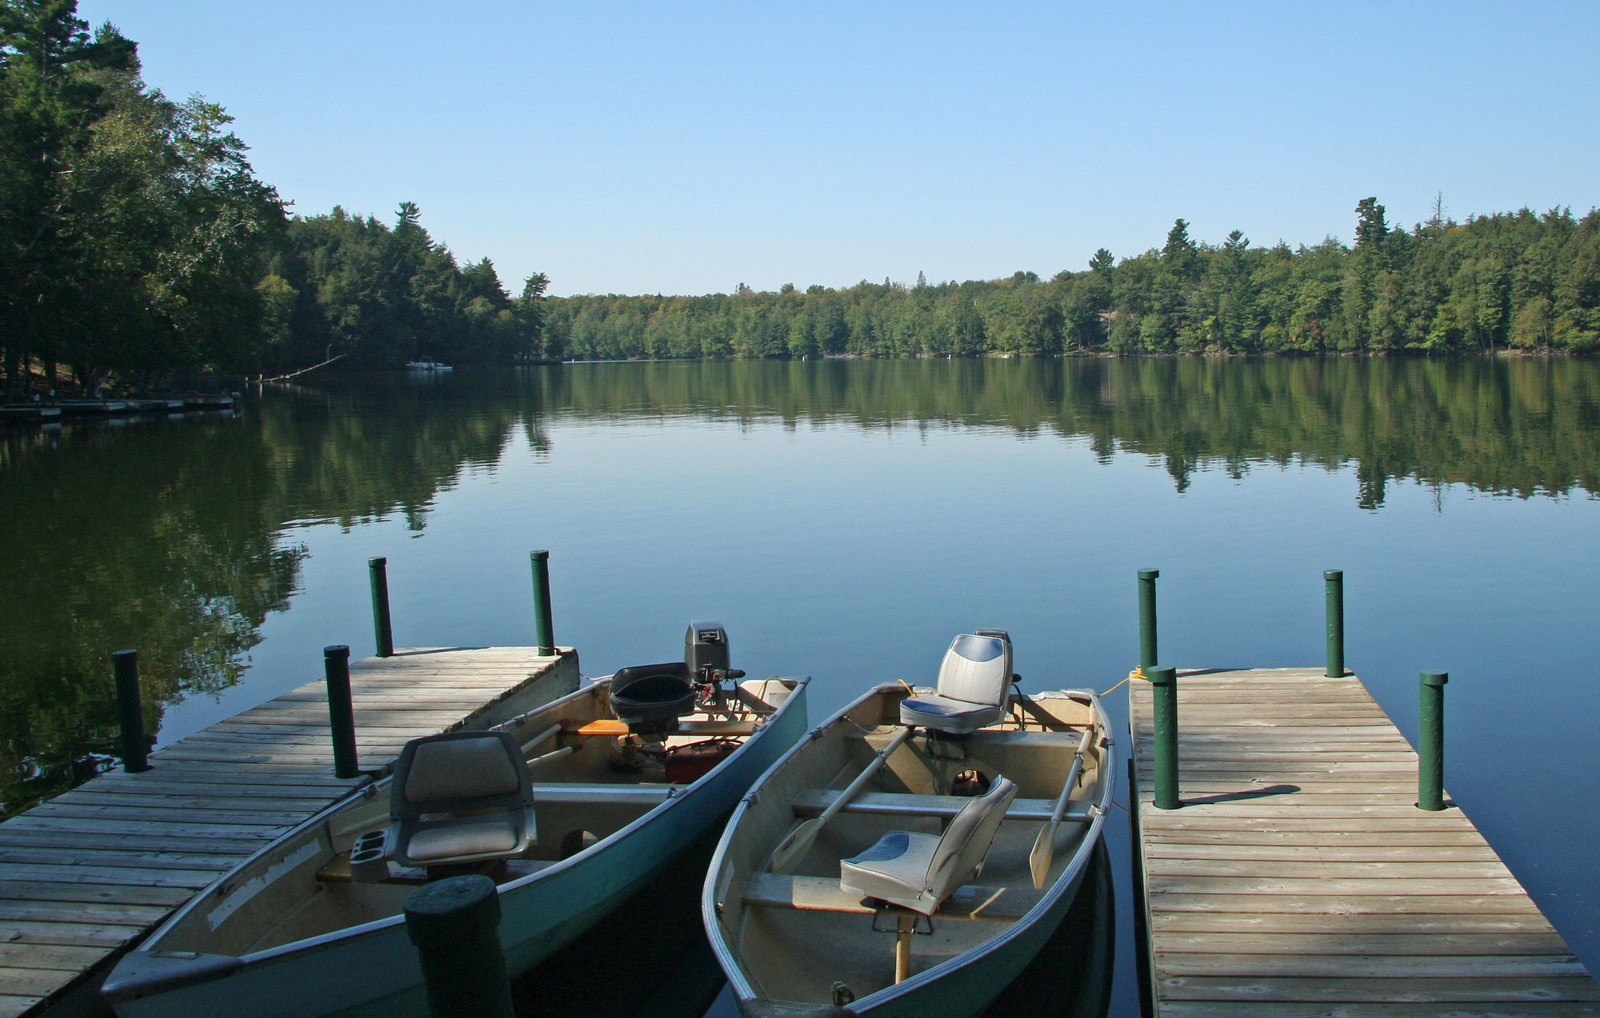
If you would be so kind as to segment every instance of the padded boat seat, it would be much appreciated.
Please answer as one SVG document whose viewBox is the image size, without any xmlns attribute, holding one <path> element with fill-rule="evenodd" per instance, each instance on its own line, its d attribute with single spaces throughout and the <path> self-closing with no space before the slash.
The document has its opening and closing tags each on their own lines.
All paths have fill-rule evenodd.
<svg viewBox="0 0 1600 1018">
<path fill-rule="evenodd" d="M 877 910 L 861 902 L 861 895 L 845 891 L 831 878 L 763 872 L 754 872 L 744 886 L 742 902 L 746 907 L 830 912 L 869 915 Z M 970 884 L 959 887 L 946 898 L 933 917 L 943 920 L 1013 922 L 1038 903 L 1044 893 L 1030 886 L 979 886 Z"/>
<path fill-rule="evenodd" d="M 880 900 L 931 916 L 954 890 L 981 872 L 982 866 L 1009 804 L 1017 795 L 1016 783 L 997 775 L 988 793 L 970 799 L 940 837 L 905 831 L 890 831 L 871 847 L 852 858 L 841 859 L 841 889 Z"/>
<path fill-rule="evenodd" d="M 980 630 L 978 634 L 959 635 L 954 639 L 941 664 L 935 694 L 907 698 L 900 703 L 900 720 L 903 725 L 918 726 L 950 734 L 964 735 L 1002 719 L 1010 702 L 1012 679 L 1012 651 L 1008 635 L 1002 630 Z"/>
<path fill-rule="evenodd" d="M 514 856 L 526 850 L 535 840 L 531 778 L 516 739 L 503 731 L 458 731 L 412 740 L 402 749 L 391 785 L 391 824 L 388 842 L 391 859 L 403 866 L 435 866 L 461 864 Z"/>
<path fill-rule="evenodd" d="M 504 815 L 453 822 L 447 826 L 432 827 L 416 831 L 406 844 L 405 852 L 412 864 L 425 865 L 443 860 L 456 861 L 517 853 L 527 846 L 522 840 L 522 825 Z"/>
<path fill-rule="evenodd" d="M 901 703 L 901 724 L 932 728 L 951 733 L 962 734 L 974 731 L 1003 718 L 1003 709 L 994 705 L 973 703 L 937 694 L 909 698 Z"/>
</svg>

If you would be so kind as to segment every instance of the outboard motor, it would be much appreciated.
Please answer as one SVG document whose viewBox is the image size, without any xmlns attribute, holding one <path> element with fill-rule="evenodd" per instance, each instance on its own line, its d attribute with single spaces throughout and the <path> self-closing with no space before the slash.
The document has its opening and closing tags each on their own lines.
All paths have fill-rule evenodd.
<svg viewBox="0 0 1600 1018">
<path fill-rule="evenodd" d="M 610 766 L 624 773 L 637 773 L 646 767 L 663 766 L 667 782 L 686 785 L 705 773 L 738 747 L 738 741 L 719 736 L 686 745 L 662 746 L 670 735 L 679 731 L 679 719 L 700 709 L 712 713 L 728 710 L 728 684 L 746 674 L 729 666 L 729 647 L 726 631 L 718 621 L 693 621 L 685 634 L 684 661 L 621 668 L 610 681 L 610 706 L 616 717 L 628 725 L 628 734 L 617 741 Z"/>
<path fill-rule="evenodd" d="M 720 622 L 711 620 L 691 621 L 685 636 L 685 663 L 699 690 L 700 705 L 711 710 L 726 708 L 726 683 L 744 677 L 745 671 L 730 668 L 730 650 L 726 631 Z"/>
<path fill-rule="evenodd" d="M 726 672 L 729 666 L 730 653 L 726 631 L 720 622 L 709 620 L 691 621 L 685 635 L 684 658 L 690 672 L 703 679 L 712 671 Z"/>
<path fill-rule="evenodd" d="M 718 621 L 695 621 L 690 624 L 685 637 L 685 661 L 626 667 L 615 672 L 610 684 L 611 707 L 616 716 L 638 734 L 676 729 L 675 719 L 693 712 L 697 701 L 721 700 L 723 682 L 744 676 L 742 671 L 729 668 L 729 649 L 726 631 Z"/>
</svg>

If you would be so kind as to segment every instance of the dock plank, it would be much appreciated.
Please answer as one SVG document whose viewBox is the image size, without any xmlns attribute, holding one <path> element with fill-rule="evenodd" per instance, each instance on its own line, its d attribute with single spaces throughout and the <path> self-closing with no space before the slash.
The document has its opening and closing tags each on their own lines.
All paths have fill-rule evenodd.
<svg viewBox="0 0 1600 1018">
<path fill-rule="evenodd" d="M 1178 680 L 1181 809 L 1155 810 L 1150 686 L 1135 682 L 1130 689 L 1130 726 L 1151 997 L 1155 1018 L 1275 1018 L 1311 1014 L 1354 1018 L 1448 1013 L 1463 1016 L 1595 1015 L 1600 989 L 1466 815 L 1456 808 L 1434 813 L 1415 808 L 1417 756 L 1353 674 L 1331 679 L 1314 668 L 1182 673 Z"/>
<path fill-rule="evenodd" d="M 492 725 L 577 688 L 577 657 L 570 649 L 542 658 L 535 648 L 428 648 L 352 663 L 351 676 L 360 766 L 370 772 L 352 780 L 334 777 L 324 681 L 319 679 L 154 752 L 146 773 L 110 772 L 0 825 L 0 1016 L 38 1014 L 107 970 L 117 957 L 196 893 L 275 838 L 387 771 L 407 740 L 451 729 Z"/>
</svg>

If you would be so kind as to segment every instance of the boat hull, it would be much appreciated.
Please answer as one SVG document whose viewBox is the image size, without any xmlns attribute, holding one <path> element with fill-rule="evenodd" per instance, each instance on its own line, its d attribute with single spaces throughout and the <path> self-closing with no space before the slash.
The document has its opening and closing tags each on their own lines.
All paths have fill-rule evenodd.
<svg viewBox="0 0 1600 1018">
<path fill-rule="evenodd" d="M 396 916 L 237 958 L 134 952 L 107 983 L 106 991 L 121 1018 L 322 1018 L 388 1018 L 427 1014 L 426 996 L 414 946 L 410 943 L 402 916 Z M 801 680 L 776 714 L 718 767 L 587 851 L 500 886 L 500 935 L 510 976 L 518 976 L 572 940 L 643 887 L 699 836 L 724 819 L 750 784 L 804 732 L 806 682 Z"/>
<path fill-rule="evenodd" d="M 1029 846 L 1044 828 L 1054 795 L 1044 776 L 1054 771 L 1057 792 L 1073 754 L 1039 747 L 1038 742 L 1076 743 L 1070 732 L 1053 732 L 1030 747 L 1026 731 L 986 733 L 994 741 L 971 758 L 1009 759 L 1029 788 L 1027 807 L 1017 800 L 985 871 L 975 883 L 1023 902 L 997 932 L 973 936 L 929 959 L 899 983 L 873 982 L 869 972 L 888 961 L 862 962 L 892 951 L 893 938 L 867 932 L 870 909 L 854 895 L 837 894 L 839 851 L 850 839 L 794 864 L 792 891 L 768 870 L 793 821 L 782 819 L 805 802 L 812 811 L 828 800 L 818 796 L 861 769 L 861 749 L 848 757 L 839 745 L 866 736 L 888 746 L 899 712 L 892 706 L 904 692 L 885 686 L 853 703 L 797 745 L 760 778 L 730 820 L 712 862 L 702 896 L 702 916 L 712 947 L 746 1018 L 960 1018 L 981 1013 L 1044 947 L 1072 906 L 1097 845 L 1114 784 L 1106 716 L 1092 693 L 1043 694 L 1031 704 L 1071 699 L 1080 703 L 1100 734 L 1094 748 L 1095 778 L 1070 804 L 1081 834 L 1063 834 L 1044 889 L 1034 889 L 1025 872 Z M 917 797 L 948 802 L 948 793 L 894 792 L 895 784 L 937 770 L 939 758 L 923 756 L 902 763 L 902 772 L 881 782 L 891 791 L 862 806 L 860 816 L 900 809 L 899 817 L 883 821 L 892 827 L 915 822 Z M 996 929 L 987 922 L 966 922 L 955 912 L 941 919 L 942 906 L 933 926 Z M 836 987 L 854 990 L 827 1001 L 829 979 Z M 851 850 L 858 851 L 879 834 L 876 827 Z"/>
</svg>

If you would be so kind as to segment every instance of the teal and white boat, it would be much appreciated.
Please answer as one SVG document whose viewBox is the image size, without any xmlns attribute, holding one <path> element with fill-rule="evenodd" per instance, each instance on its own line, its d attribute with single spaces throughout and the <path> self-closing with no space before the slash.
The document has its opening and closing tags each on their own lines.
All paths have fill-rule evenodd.
<svg viewBox="0 0 1600 1018">
<path fill-rule="evenodd" d="M 1072 904 L 1098 840 L 1114 787 L 1110 733 L 1101 703 L 1091 691 L 1062 691 L 1023 695 L 1012 690 L 1010 637 L 998 629 L 957 636 L 944 660 L 936 690 L 882 684 L 841 711 L 786 753 L 756 784 L 735 811 L 713 857 L 702 897 L 702 916 L 712 947 L 746 1018 L 845 1018 L 868 1015 L 950 1018 L 977 1014 L 1019 974 L 1050 937 Z"/>
<path fill-rule="evenodd" d="M 421 882 L 462 872 L 482 872 L 497 881 L 507 970 L 517 976 L 561 947 L 638 891 L 695 839 L 725 818 L 748 786 L 805 731 L 807 678 L 747 679 L 727 666 L 727 637 L 717 623 L 695 622 L 689 629 L 685 661 L 628 668 L 488 732 L 452 732 L 408 744 L 392 777 L 368 787 L 299 827 L 197 896 L 115 967 L 102 991 L 122 1018 L 205 1016 L 236 1018 L 426 1015 L 427 1005 L 416 949 L 409 940 L 401 911 L 405 899 Z"/>
</svg>

